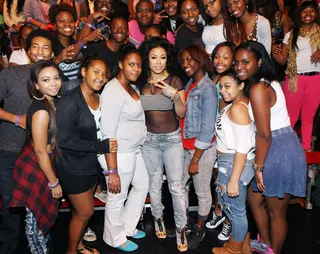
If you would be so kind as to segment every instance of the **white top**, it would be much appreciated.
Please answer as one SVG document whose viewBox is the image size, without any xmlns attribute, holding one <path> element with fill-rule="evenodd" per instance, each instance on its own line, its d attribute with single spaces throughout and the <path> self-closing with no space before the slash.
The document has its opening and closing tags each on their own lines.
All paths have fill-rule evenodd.
<svg viewBox="0 0 320 254">
<path fill-rule="evenodd" d="M 118 143 L 118 153 L 129 153 L 134 152 L 139 149 L 142 144 L 144 143 L 146 135 L 145 116 L 144 112 L 139 99 L 139 101 L 134 100 L 122 86 L 116 78 L 114 78 L 106 84 L 101 95 L 101 104 L 102 116 L 101 120 L 102 128 L 102 133 L 103 139 L 108 138 L 116 138 Z M 133 89 L 139 94 L 138 89 L 132 84 Z"/>
<path fill-rule="evenodd" d="M 255 140 L 255 132 L 254 123 L 250 121 L 250 124 L 246 125 L 240 125 L 233 122 L 229 119 L 227 112 L 232 105 L 233 104 L 229 104 L 221 110 L 218 116 L 216 123 L 217 150 L 223 153 L 232 154 L 238 152 L 243 154 L 247 154 L 247 159 L 253 159 L 255 155 L 254 156 Z M 242 104 L 246 107 L 247 105 Z"/>
<path fill-rule="evenodd" d="M 218 44 L 226 41 L 225 37 L 224 36 L 224 27 L 223 23 L 220 25 L 216 25 L 218 26 L 212 25 L 206 25 L 204 28 L 202 36 L 202 41 L 203 41 L 205 45 L 205 49 L 207 53 L 211 55 L 214 49 Z"/>
<path fill-rule="evenodd" d="M 25 18 L 22 9 L 22 12 L 17 15 L 16 12 L 18 1 L 19 0 L 13 0 L 13 2 L 11 6 L 12 7 L 9 11 L 7 8 L 7 0 L 5 0 L 3 6 L 3 15 L 4 21 L 7 25 L 8 27 L 12 28 L 13 23 L 14 24 L 18 25 L 21 22 L 25 22 Z M 10 12 L 10 17 L 9 15 Z"/>
<path fill-rule="evenodd" d="M 265 48 L 269 54 L 270 56 L 271 52 L 271 49 L 272 41 L 270 24 L 268 20 L 264 17 L 260 15 L 258 15 L 257 32 L 257 36 L 256 34 L 257 41 L 265 46 Z"/>
<path fill-rule="evenodd" d="M 277 100 L 273 107 L 271 107 L 270 112 L 270 125 L 271 131 L 280 129 L 285 127 L 290 126 L 290 119 L 287 110 L 285 98 L 281 86 L 278 81 L 272 81 L 271 84 L 272 87 L 276 93 Z M 254 123 L 254 119 L 251 105 L 249 102 L 249 116 Z"/>
<path fill-rule="evenodd" d="M 296 50 L 296 55 L 297 73 L 312 72 L 316 71 L 320 73 L 320 64 L 312 63 L 311 64 L 310 58 L 312 54 L 312 50 L 310 44 L 310 38 L 306 38 L 304 37 L 298 36 L 297 42 L 298 50 Z M 284 44 L 288 45 L 288 41 L 291 34 L 291 31 L 284 36 L 283 42 Z"/>
<path fill-rule="evenodd" d="M 93 114 L 96 125 L 97 137 L 98 140 L 102 140 L 101 123 L 101 107 L 99 106 L 100 107 L 96 110 L 93 109 L 89 106 L 88 106 L 91 113 Z"/>
<path fill-rule="evenodd" d="M 10 57 L 9 62 L 10 63 L 15 63 L 19 65 L 25 65 L 30 63 L 30 60 L 25 50 L 25 49 L 21 48 L 23 49 L 15 50 L 13 51 Z"/>
</svg>

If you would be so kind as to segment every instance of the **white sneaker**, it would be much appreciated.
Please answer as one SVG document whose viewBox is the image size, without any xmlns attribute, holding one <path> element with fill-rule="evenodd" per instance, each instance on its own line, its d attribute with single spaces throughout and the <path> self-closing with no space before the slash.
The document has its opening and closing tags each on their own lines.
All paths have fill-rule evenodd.
<svg viewBox="0 0 320 254">
<path fill-rule="evenodd" d="M 85 233 L 83 238 L 85 241 L 92 242 L 97 240 L 97 238 L 95 233 L 92 229 L 88 227 Z"/>
<path fill-rule="evenodd" d="M 103 191 L 99 193 L 95 192 L 94 197 L 98 198 L 100 201 L 106 203 L 107 197 L 107 192 Z"/>
</svg>

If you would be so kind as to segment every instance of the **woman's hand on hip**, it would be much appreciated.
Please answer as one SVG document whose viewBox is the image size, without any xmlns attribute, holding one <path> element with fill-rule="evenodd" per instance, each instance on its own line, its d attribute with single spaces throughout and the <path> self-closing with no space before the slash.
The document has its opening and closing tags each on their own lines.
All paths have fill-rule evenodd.
<svg viewBox="0 0 320 254">
<path fill-rule="evenodd" d="M 117 140 L 114 138 L 110 138 L 109 141 L 109 147 L 110 153 L 114 153 L 117 152 L 118 146 Z"/>
</svg>

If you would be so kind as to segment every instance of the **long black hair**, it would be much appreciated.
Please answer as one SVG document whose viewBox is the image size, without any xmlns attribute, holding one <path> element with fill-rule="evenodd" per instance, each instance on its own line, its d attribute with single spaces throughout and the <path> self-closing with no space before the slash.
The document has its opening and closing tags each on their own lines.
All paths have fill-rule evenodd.
<svg viewBox="0 0 320 254">
<path fill-rule="evenodd" d="M 21 12 L 22 13 L 25 2 L 25 0 L 19 0 L 17 2 L 16 13 L 18 16 Z M 8 10 L 11 10 L 13 9 L 13 0 L 7 0 L 7 8 L 9 16 L 11 16 L 11 11 Z"/>
<path fill-rule="evenodd" d="M 318 7 L 316 2 L 314 1 L 304 1 L 298 9 L 295 16 L 294 25 L 292 32 L 292 44 L 291 46 L 293 50 L 296 49 L 298 50 L 297 41 L 299 34 L 300 29 L 302 24 L 301 19 L 301 14 L 303 10 L 310 7 L 316 10 L 316 18 L 314 22 L 317 22 L 318 11 Z"/>
<path fill-rule="evenodd" d="M 27 81 L 27 85 L 28 91 L 31 97 L 34 99 L 41 101 L 47 110 L 49 114 L 50 119 L 49 122 L 49 127 L 51 134 L 51 143 L 52 151 L 56 160 L 60 157 L 61 153 L 59 148 L 58 145 L 56 134 L 57 131 L 56 126 L 56 112 L 52 105 L 47 99 L 41 92 L 39 89 L 36 89 L 36 84 L 38 83 L 39 77 L 40 72 L 46 68 L 51 67 L 55 68 L 58 72 L 61 78 L 62 74 L 57 64 L 52 61 L 38 61 L 31 66 L 31 70 L 30 75 Z M 59 95 L 56 96 L 59 97 Z"/>
<path fill-rule="evenodd" d="M 251 87 L 256 84 L 260 82 L 263 78 L 265 84 L 268 86 L 274 80 L 276 80 L 276 78 L 273 65 L 270 57 L 263 44 L 260 43 L 255 41 L 246 41 L 238 46 L 236 49 L 236 54 L 239 50 L 243 49 L 252 53 L 254 56 L 257 62 L 261 59 L 261 63 L 256 72 L 250 79 L 245 81 L 245 85 L 244 92 L 247 97 L 249 97 L 249 92 Z"/>
</svg>

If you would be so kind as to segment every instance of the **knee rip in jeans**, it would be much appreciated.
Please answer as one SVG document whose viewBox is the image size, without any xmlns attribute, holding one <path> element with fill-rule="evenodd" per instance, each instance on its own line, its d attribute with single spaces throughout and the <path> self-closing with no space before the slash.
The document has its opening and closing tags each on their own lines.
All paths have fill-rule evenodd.
<svg viewBox="0 0 320 254">
<path fill-rule="evenodd" d="M 232 212 L 230 208 L 230 205 L 228 204 L 226 198 L 225 200 L 225 195 L 229 195 L 226 192 L 226 186 L 222 185 L 217 181 L 216 184 L 216 189 L 217 195 L 220 195 L 221 199 L 218 198 L 218 202 L 222 209 L 226 214 L 230 221 L 230 218 L 232 218 Z M 223 199 L 223 205 L 221 202 Z"/>
</svg>

